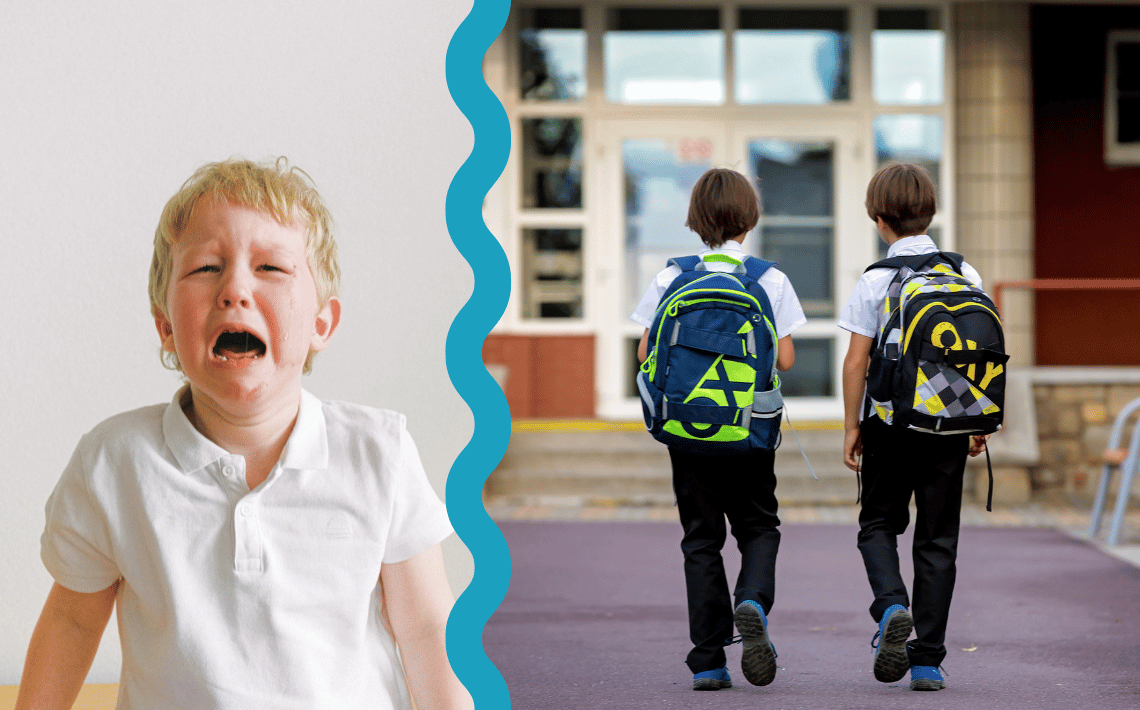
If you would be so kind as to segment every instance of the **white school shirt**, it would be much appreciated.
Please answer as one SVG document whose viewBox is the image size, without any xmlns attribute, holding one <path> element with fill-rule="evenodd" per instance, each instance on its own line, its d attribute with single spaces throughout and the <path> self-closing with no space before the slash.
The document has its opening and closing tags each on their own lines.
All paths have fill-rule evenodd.
<svg viewBox="0 0 1140 710">
<path fill-rule="evenodd" d="M 862 275 L 840 316 L 838 326 L 847 331 L 874 338 L 883 324 L 883 308 L 889 286 L 897 270 L 889 268 L 877 268 L 866 272 Z M 900 238 L 888 248 L 887 258 L 927 254 L 940 251 L 927 234 Z M 982 289 L 981 275 L 970 265 L 963 261 L 961 275 Z"/>
<path fill-rule="evenodd" d="M 784 273 L 773 267 L 767 270 L 758 281 L 768 297 L 775 317 L 774 325 L 779 339 L 789 335 L 807 322 L 806 316 L 790 282 Z M 631 316 L 632 320 L 647 328 L 651 326 L 662 297 L 675 278 L 683 273 L 679 267 L 670 265 L 657 274 Z M 733 240 L 729 240 L 719 247 L 703 249 L 698 255 L 702 258 L 711 254 L 723 254 L 742 262 L 745 256 L 741 244 Z M 704 263 L 708 271 L 732 272 L 736 266 L 727 262 L 712 261 Z"/>
<path fill-rule="evenodd" d="M 380 566 L 405 560 L 441 542 L 452 530 L 443 505 L 430 486 L 402 414 L 339 402 L 323 402 L 303 391 L 297 420 L 276 468 L 252 493 L 246 485 L 244 457 L 231 455 L 196 431 L 182 410 L 185 386 L 168 405 L 155 405 L 111 417 L 82 438 L 46 506 L 47 525 L 41 540 L 41 559 L 58 584 L 77 592 L 97 592 L 123 578 L 116 600 L 123 659 L 118 705 L 119 710 L 188 710 L 220 708 L 238 710 L 344 710 L 410 707 L 393 643 L 381 622 Z"/>
</svg>

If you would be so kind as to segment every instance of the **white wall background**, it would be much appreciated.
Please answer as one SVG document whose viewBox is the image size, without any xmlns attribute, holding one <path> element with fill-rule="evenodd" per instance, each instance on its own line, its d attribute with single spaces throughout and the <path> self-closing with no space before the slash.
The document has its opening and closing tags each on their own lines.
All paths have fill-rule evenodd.
<svg viewBox="0 0 1140 710">
<path fill-rule="evenodd" d="M 445 52 L 452 34 L 472 6 L 468 0 L 373 1 L 369 0 L 251 0 L 52 2 L 0 3 L 0 341 L 0 482 L 0 684 L 17 684 L 30 635 L 52 581 L 38 558 L 44 504 L 80 436 L 112 413 L 169 400 L 181 380 L 161 366 L 145 288 L 154 228 L 164 203 L 199 164 L 236 155 L 258 160 L 282 154 L 311 174 L 334 215 L 343 273 L 343 321 L 329 349 L 318 358 L 305 386 L 324 399 L 342 399 L 404 411 L 432 481 L 442 498 L 448 469 L 474 430 L 469 411 L 450 385 L 443 360 L 446 329 L 471 292 L 472 274 L 449 240 L 444 219 L 445 190 L 472 146 L 471 128 L 451 100 L 444 80 Z M 88 682 L 117 682 L 120 662 L 118 635 L 112 620 Z M 457 594 L 471 578 L 471 557 L 454 536 L 445 546 L 450 578 Z"/>
</svg>

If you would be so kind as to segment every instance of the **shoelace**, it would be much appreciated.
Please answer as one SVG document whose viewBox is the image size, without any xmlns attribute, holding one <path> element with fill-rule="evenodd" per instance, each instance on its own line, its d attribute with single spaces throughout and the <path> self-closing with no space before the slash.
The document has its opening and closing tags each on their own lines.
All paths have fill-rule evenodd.
<svg viewBox="0 0 1140 710">
<path fill-rule="evenodd" d="M 723 645 L 726 647 L 739 643 L 743 642 L 743 635 L 739 635 L 728 638 Z M 775 648 L 774 644 L 773 644 L 770 639 L 768 641 L 771 646 L 773 650 L 773 656 L 778 658 L 778 653 Z"/>
</svg>

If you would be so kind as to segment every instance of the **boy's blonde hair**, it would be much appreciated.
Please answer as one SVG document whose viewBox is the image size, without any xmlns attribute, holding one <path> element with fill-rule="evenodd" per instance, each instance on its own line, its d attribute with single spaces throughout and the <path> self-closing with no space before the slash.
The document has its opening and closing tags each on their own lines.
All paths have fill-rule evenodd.
<svg viewBox="0 0 1140 710">
<path fill-rule="evenodd" d="M 172 246 L 188 223 L 197 205 L 203 198 L 221 202 L 232 202 L 272 216 L 282 225 L 305 225 L 307 262 L 314 279 L 319 307 L 323 308 L 332 297 L 339 295 L 340 273 L 331 215 L 308 175 L 299 168 L 290 165 L 284 156 L 271 162 L 259 163 L 235 158 L 203 165 L 187 180 L 165 206 L 155 233 L 153 254 L 148 287 L 152 314 L 167 316 L 166 303 L 173 265 Z M 161 351 L 164 366 L 181 372 L 181 366 L 175 353 Z M 310 373 L 316 351 L 309 351 L 302 372 Z"/>
<path fill-rule="evenodd" d="M 703 173 L 694 186 L 685 225 L 698 234 L 705 244 L 713 248 L 721 246 L 726 241 L 750 231 L 758 223 L 760 214 L 759 199 L 756 191 L 745 176 L 735 170 L 715 168 Z"/>
<path fill-rule="evenodd" d="M 929 173 L 920 165 L 908 163 L 890 163 L 879 169 L 869 182 L 865 204 L 869 216 L 873 221 L 880 217 L 897 237 L 921 235 L 926 231 L 936 211 L 936 191 Z"/>
</svg>

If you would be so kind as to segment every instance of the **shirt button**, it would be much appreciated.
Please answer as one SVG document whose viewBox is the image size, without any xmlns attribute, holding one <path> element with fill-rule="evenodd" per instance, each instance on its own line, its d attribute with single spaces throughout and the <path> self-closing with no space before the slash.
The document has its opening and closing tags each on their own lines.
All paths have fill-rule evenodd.
<svg viewBox="0 0 1140 710">
<path fill-rule="evenodd" d="M 231 465 L 227 465 L 223 467 L 223 471 L 224 475 L 230 477 L 234 476 L 235 472 L 235 468 Z"/>
<path fill-rule="evenodd" d="M 242 516 L 247 517 L 251 516 L 253 512 L 253 507 L 249 504 L 244 504 L 240 507 L 239 511 Z"/>
</svg>

